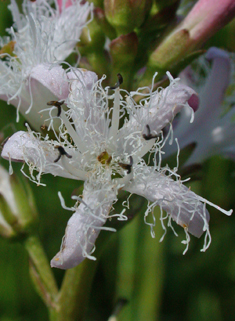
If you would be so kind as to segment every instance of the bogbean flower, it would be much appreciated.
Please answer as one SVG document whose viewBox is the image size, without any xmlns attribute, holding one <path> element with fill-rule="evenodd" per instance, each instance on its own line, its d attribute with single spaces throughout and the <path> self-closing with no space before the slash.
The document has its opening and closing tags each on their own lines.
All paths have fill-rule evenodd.
<svg viewBox="0 0 235 321">
<path fill-rule="evenodd" d="M 202 251 L 207 249 L 211 240 L 209 230 L 209 214 L 206 208 L 206 203 L 214 206 L 227 215 L 231 214 L 197 195 L 183 184 L 177 172 L 177 168 L 172 170 L 168 167 L 161 167 L 161 160 L 162 150 L 166 142 L 162 130 L 167 125 L 172 122 L 175 115 L 184 107 L 188 108 L 193 114 L 198 102 L 196 93 L 190 88 L 179 83 L 179 79 L 173 79 L 168 72 L 170 85 L 164 89 L 142 88 L 130 93 L 119 88 L 123 78 L 118 74 L 118 83 L 113 87 L 102 88 L 102 79 L 98 81 L 95 73 L 83 70 L 72 70 L 74 77 L 70 79 L 70 94 L 65 103 L 67 108 L 63 108 L 63 102 L 55 102 L 49 113 L 56 109 L 57 117 L 51 116 L 50 125 L 53 130 L 53 122 L 55 118 L 60 119 L 61 124 L 58 131 L 54 130 L 55 139 L 51 139 L 48 134 L 45 138 L 28 128 L 27 132 L 21 131 L 16 133 L 5 143 L 2 153 L 2 157 L 10 161 L 23 161 L 29 166 L 29 178 L 41 185 L 41 174 L 46 173 L 84 181 L 83 197 L 73 196 L 76 201 L 75 207 L 70 208 L 66 207 L 63 196 L 59 193 L 62 206 L 74 212 L 68 222 L 60 250 L 51 261 L 51 266 L 63 269 L 73 268 L 86 258 L 95 259 L 92 255 L 95 242 L 101 230 L 114 230 L 104 226 L 107 219 L 117 216 L 120 221 L 128 218 L 124 215 L 125 209 L 119 214 L 112 213 L 112 206 L 117 201 L 118 193 L 120 189 L 145 197 L 149 202 L 143 219 L 151 228 L 151 233 L 154 238 L 154 227 L 156 219 L 153 215 L 154 206 L 159 206 L 161 210 L 160 221 L 166 232 L 165 220 L 170 227 L 172 220 L 184 228 L 186 235 L 185 245 L 187 250 L 190 238 L 189 233 L 199 238 L 205 231 L 205 239 Z M 143 157 L 149 152 L 148 163 Z"/>
<path fill-rule="evenodd" d="M 174 129 L 174 134 L 178 141 L 181 149 L 194 142 L 196 146 L 193 152 L 187 161 L 187 165 L 195 163 L 199 163 L 214 155 L 222 155 L 234 159 L 235 155 L 235 131 L 234 122 L 235 110 L 233 106 L 229 111 L 225 111 L 227 106 L 223 105 L 225 100 L 225 105 L 233 105 L 235 100 L 226 102 L 226 91 L 231 81 L 232 67 L 229 55 L 223 50 L 216 48 L 210 48 L 206 54 L 205 58 L 200 60 L 198 73 L 202 72 L 208 74 L 204 83 L 202 77 L 198 75 L 189 67 L 179 75 L 183 82 L 193 87 L 198 91 L 200 100 L 199 109 L 195 116 L 194 123 L 189 123 L 190 115 L 186 109 L 182 111 Z M 166 156 L 177 150 L 177 146 L 168 146 L 165 147 Z M 212 68 L 210 69 L 206 61 L 212 61 Z"/>
<path fill-rule="evenodd" d="M 41 121 L 38 116 L 38 113 L 48 100 L 58 100 L 67 98 L 69 92 L 67 79 L 64 70 L 58 63 L 68 57 L 74 50 L 74 48 L 79 39 L 82 29 L 85 26 L 91 7 L 88 3 L 82 4 L 80 0 L 75 0 L 70 2 L 70 6 L 66 7 L 66 1 L 60 7 L 55 0 L 55 9 L 52 8 L 47 0 L 38 0 L 35 2 L 24 0 L 22 5 L 23 11 L 21 15 L 15 0 L 11 0 L 11 4 L 9 7 L 12 13 L 14 24 L 8 31 L 9 37 L 1 38 L 0 45 L 2 48 L 0 52 L 0 99 L 4 100 L 13 105 L 17 108 L 17 122 L 19 119 L 19 111 L 25 116 L 34 129 L 39 130 Z"/>
</svg>

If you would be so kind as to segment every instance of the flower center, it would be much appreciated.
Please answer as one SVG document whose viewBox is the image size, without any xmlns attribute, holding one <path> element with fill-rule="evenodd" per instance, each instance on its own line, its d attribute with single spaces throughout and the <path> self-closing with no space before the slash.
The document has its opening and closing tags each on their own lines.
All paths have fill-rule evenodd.
<svg viewBox="0 0 235 321">
<path fill-rule="evenodd" d="M 112 155 L 111 157 L 107 152 L 108 151 L 105 151 L 101 153 L 97 158 L 100 163 L 104 165 L 109 165 L 112 159 Z"/>
</svg>

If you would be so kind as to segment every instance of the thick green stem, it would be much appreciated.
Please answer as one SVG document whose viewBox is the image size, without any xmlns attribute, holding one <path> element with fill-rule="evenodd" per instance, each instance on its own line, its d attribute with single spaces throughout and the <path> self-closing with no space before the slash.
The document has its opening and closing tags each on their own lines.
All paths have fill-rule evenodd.
<svg viewBox="0 0 235 321">
<path fill-rule="evenodd" d="M 51 320 L 62 321 L 79 321 L 83 320 L 85 315 L 90 293 L 92 283 L 97 264 L 97 261 L 92 261 L 87 259 L 78 266 L 66 272 L 62 285 L 58 298 L 57 304 L 58 310 L 51 313 Z"/>
<path fill-rule="evenodd" d="M 44 251 L 41 243 L 37 235 L 32 235 L 27 237 L 24 243 L 25 247 L 28 252 L 30 261 L 30 274 L 37 291 L 42 298 L 45 303 L 50 309 L 55 308 L 55 301 L 58 291 L 54 276 L 48 262 L 48 260 Z"/>
<path fill-rule="evenodd" d="M 119 297 L 125 297 L 129 301 L 123 312 L 121 312 L 120 320 L 127 321 L 158 320 L 161 297 L 163 274 L 163 244 L 159 244 L 159 239 L 161 238 L 163 231 L 160 222 L 158 222 L 159 212 L 159 208 L 155 208 L 154 213 L 156 220 L 155 235 L 156 239 L 152 238 L 148 227 L 143 225 L 143 217 L 139 216 L 120 233 L 119 256 L 120 258 L 118 270 L 117 295 Z"/>
<path fill-rule="evenodd" d="M 161 302 L 162 287 L 163 283 L 164 269 L 164 259 L 163 255 L 164 243 L 158 243 L 163 234 L 163 230 L 159 219 L 160 215 L 160 210 L 158 206 L 154 210 L 154 215 L 156 219 L 156 225 L 154 229 L 155 235 L 154 240 L 151 236 L 148 226 L 143 226 L 142 221 L 138 235 L 139 244 L 136 256 L 136 261 L 135 268 L 136 266 L 135 276 L 137 285 L 134 292 L 132 314 L 132 320 L 139 321 L 146 320 L 151 321 L 155 321 L 159 320 L 159 309 Z"/>
</svg>

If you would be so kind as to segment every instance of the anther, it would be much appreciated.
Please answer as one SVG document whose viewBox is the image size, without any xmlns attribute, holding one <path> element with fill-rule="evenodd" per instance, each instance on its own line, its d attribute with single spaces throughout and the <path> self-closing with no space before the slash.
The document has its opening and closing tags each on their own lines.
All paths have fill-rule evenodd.
<svg viewBox="0 0 235 321">
<path fill-rule="evenodd" d="M 62 146 L 58 146 L 55 148 L 57 148 L 59 152 L 59 156 L 55 159 L 57 160 L 54 160 L 54 163 L 58 162 L 60 160 L 61 156 L 66 156 L 68 158 L 72 158 L 72 156 L 68 154 Z"/>
<path fill-rule="evenodd" d="M 123 78 L 119 72 L 117 75 L 118 79 L 117 83 L 113 86 L 109 86 L 111 87 L 109 88 L 113 90 L 119 87 L 123 82 Z"/>
<path fill-rule="evenodd" d="M 100 163 L 101 161 L 101 164 L 106 165 L 104 164 L 109 165 L 112 160 L 112 156 L 108 156 L 110 155 L 106 152 L 108 151 L 105 151 L 101 153 L 97 158 Z"/>
<path fill-rule="evenodd" d="M 133 162 L 133 158 L 134 157 L 130 156 L 130 164 L 118 163 L 120 167 L 121 166 L 124 170 L 127 170 L 127 174 L 130 174 L 132 169 Z"/>
<path fill-rule="evenodd" d="M 23 125 L 28 129 L 29 129 L 33 131 L 33 129 L 31 125 L 26 121 L 24 121 Z"/>
<path fill-rule="evenodd" d="M 146 140 L 149 140 L 158 138 L 158 135 L 152 135 L 150 131 L 150 127 L 147 123 L 146 127 L 147 129 L 147 134 L 143 134 L 143 138 Z"/>
<path fill-rule="evenodd" d="M 61 107 L 64 103 L 64 100 L 60 102 L 58 101 L 51 101 L 47 102 L 47 105 L 50 106 L 54 106 L 58 108 L 57 118 L 58 117 L 60 117 L 61 113 L 61 109 L 62 111 Z"/>
</svg>

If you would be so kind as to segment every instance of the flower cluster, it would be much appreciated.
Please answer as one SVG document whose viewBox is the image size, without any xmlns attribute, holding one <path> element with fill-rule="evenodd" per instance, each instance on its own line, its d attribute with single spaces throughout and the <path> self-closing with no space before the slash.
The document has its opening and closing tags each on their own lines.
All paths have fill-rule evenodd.
<svg viewBox="0 0 235 321">
<path fill-rule="evenodd" d="M 61 99 L 65 99 L 68 95 L 68 85 L 64 71 L 60 64 L 73 52 L 76 44 L 79 40 L 80 35 L 83 28 L 87 23 L 87 19 L 91 11 L 92 6 L 79 0 L 69 1 L 70 6 L 66 6 L 67 0 L 63 0 L 63 5 L 59 6 L 54 0 L 55 9 L 54 10 L 46 0 L 38 0 L 35 2 L 24 0 L 22 5 L 23 11 L 21 15 L 15 0 L 11 0 L 11 4 L 9 7 L 13 16 L 14 26 L 7 30 L 10 36 L 4 38 L 0 38 L 0 47 L 2 47 L 0 54 L 0 98 L 17 107 L 17 122 L 19 119 L 19 110 L 26 118 L 33 125 L 34 129 L 40 130 L 41 119 L 38 116 L 41 106 L 50 100 Z"/>
<path fill-rule="evenodd" d="M 84 181 L 83 197 L 73 196 L 76 201 L 75 207 L 69 209 L 74 212 L 68 223 L 60 250 L 51 262 L 51 266 L 66 269 L 76 266 L 86 257 L 94 259 L 92 255 L 96 238 L 101 230 L 105 229 L 114 230 L 104 226 L 107 219 L 116 216 L 121 220 L 127 219 L 123 211 L 119 214 L 112 214 L 112 206 L 116 201 L 120 189 L 145 197 L 149 202 L 144 218 L 145 222 L 151 226 L 151 232 L 154 237 L 155 218 L 153 214 L 153 208 L 158 205 L 161 210 L 160 220 L 165 231 L 164 221 L 168 220 L 168 226 L 172 227 L 171 220 L 183 227 L 186 234 L 186 252 L 190 238 L 189 233 L 199 238 L 205 231 L 205 241 L 202 251 L 206 250 L 210 244 L 209 221 L 209 214 L 206 208 L 206 204 L 210 204 L 229 216 L 232 211 L 225 211 L 199 196 L 186 187 L 177 173 L 177 168 L 172 170 L 167 166 L 161 167 L 162 150 L 172 130 L 164 137 L 162 129 L 167 125 L 171 124 L 176 114 L 183 108 L 189 109 L 192 115 L 199 105 L 196 93 L 189 87 L 180 83 L 179 79 L 174 79 L 167 73 L 170 83 L 167 88 L 160 88 L 156 91 L 153 90 L 154 79 L 151 87 L 142 88 L 130 93 L 119 88 L 123 78 L 118 74 L 118 83 L 113 87 L 103 88 L 102 83 L 103 78 L 98 80 L 95 73 L 81 69 L 71 69 L 66 72 L 70 90 L 67 99 L 60 101 L 48 101 L 50 108 L 46 108 L 43 112 L 50 113 L 48 132 L 46 137 L 31 130 L 17 132 L 5 143 L 2 153 L 2 157 L 11 161 L 18 161 L 26 163 L 29 167 L 29 178 L 41 185 L 42 173 L 49 173 L 55 176 L 60 176 Z M 61 194 L 59 196 L 63 207 L 67 209 Z M 148 163 L 144 157 L 148 152 L 150 156 Z M 60 122 L 59 126 L 54 126 L 55 120 Z"/>
</svg>

